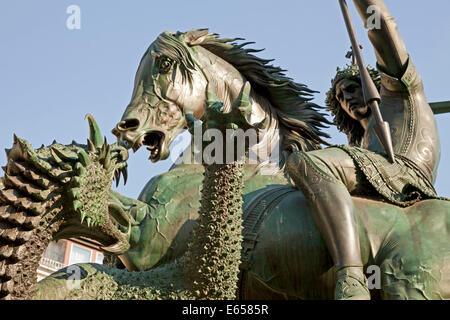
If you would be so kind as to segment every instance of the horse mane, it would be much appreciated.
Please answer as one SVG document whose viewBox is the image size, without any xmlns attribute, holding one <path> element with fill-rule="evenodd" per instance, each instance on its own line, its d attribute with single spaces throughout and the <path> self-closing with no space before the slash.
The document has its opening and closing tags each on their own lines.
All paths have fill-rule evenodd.
<svg viewBox="0 0 450 320">
<path fill-rule="evenodd" d="M 280 128 L 285 136 L 282 142 L 282 150 L 296 150 L 307 151 L 321 148 L 320 144 L 330 145 L 320 137 L 329 138 L 329 135 L 320 130 L 330 123 L 319 110 L 326 108 L 311 102 L 313 93 L 318 93 L 310 89 L 306 85 L 294 82 L 291 78 L 286 77 L 283 69 L 268 64 L 274 60 L 261 59 L 252 54 L 264 50 L 249 49 L 244 47 L 255 42 L 246 42 L 239 44 L 234 41 L 245 40 L 241 38 L 221 38 L 215 33 L 209 33 L 207 29 L 190 30 L 185 33 L 179 33 L 163 32 L 155 42 L 156 46 L 165 54 L 184 65 L 183 70 L 192 69 L 192 63 L 187 61 L 192 59 L 187 49 L 180 45 L 183 41 L 189 46 L 200 46 L 228 62 L 240 72 L 251 84 L 256 93 L 267 98 L 271 105 L 271 111 L 277 114 Z"/>
</svg>

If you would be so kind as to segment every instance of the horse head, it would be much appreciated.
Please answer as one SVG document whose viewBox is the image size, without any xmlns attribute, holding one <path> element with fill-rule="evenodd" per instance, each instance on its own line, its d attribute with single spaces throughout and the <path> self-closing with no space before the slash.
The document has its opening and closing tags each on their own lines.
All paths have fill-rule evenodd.
<svg viewBox="0 0 450 320">
<path fill-rule="evenodd" d="M 260 50 L 242 48 L 249 43 L 238 44 L 232 41 L 243 39 L 222 39 L 204 29 L 184 33 L 164 32 L 150 45 L 142 58 L 136 74 L 132 98 L 123 115 L 121 120 L 112 131 L 119 141 L 126 141 L 129 147 L 135 151 L 145 144 L 151 153 L 150 158 L 152 162 L 166 159 L 169 155 L 169 147 L 172 142 L 186 127 L 185 114 L 193 114 L 197 119 L 201 119 L 205 113 L 205 90 L 208 83 L 213 83 L 218 98 L 224 105 L 224 112 L 229 112 L 233 102 L 237 98 L 244 83 L 248 81 L 251 86 L 250 100 L 252 105 L 252 110 L 249 122 L 253 124 L 264 122 L 267 128 L 282 130 L 283 142 L 282 148 L 293 144 L 302 150 L 317 149 L 322 141 L 320 136 L 327 136 L 319 130 L 323 124 L 328 122 L 318 110 L 318 106 L 310 102 L 313 91 L 301 84 L 296 83 L 284 76 L 282 69 L 267 64 L 272 60 L 261 59 L 251 54 Z"/>
</svg>

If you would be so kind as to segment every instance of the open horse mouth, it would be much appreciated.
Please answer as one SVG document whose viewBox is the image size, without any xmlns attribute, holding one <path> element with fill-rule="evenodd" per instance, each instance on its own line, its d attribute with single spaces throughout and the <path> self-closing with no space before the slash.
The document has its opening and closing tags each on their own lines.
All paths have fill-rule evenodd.
<svg viewBox="0 0 450 320">
<path fill-rule="evenodd" d="M 147 146 L 147 149 L 151 154 L 149 158 L 153 163 L 158 161 L 161 157 L 163 146 L 165 138 L 165 134 L 160 131 L 153 131 L 143 135 L 133 146 L 133 151 L 135 152 L 143 145 Z"/>
</svg>

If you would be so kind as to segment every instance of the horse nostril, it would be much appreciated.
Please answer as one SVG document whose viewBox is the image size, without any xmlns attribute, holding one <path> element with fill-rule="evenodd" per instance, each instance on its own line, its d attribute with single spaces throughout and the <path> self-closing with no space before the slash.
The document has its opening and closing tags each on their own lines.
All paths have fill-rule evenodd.
<svg viewBox="0 0 450 320">
<path fill-rule="evenodd" d="M 128 119 L 122 121 L 117 124 L 117 129 L 120 131 L 124 131 L 131 130 L 135 129 L 139 127 L 139 120 L 137 119 Z"/>
</svg>

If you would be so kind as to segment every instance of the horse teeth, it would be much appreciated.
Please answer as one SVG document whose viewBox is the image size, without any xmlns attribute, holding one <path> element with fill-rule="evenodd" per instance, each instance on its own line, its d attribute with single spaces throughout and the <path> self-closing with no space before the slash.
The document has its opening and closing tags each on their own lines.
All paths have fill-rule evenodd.
<svg viewBox="0 0 450 320">
<path fill-rule="evenodd" d="M 153 160 L 157 158 L 159 154 L 159 148 L 156 148 L 152 150 L 151 153 L 150 157 L 148 158 L 151 160 Z"/>
</svg>

